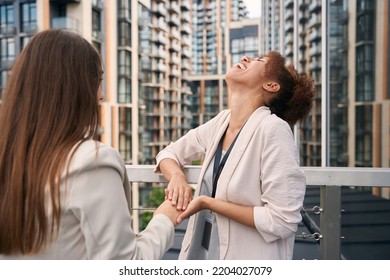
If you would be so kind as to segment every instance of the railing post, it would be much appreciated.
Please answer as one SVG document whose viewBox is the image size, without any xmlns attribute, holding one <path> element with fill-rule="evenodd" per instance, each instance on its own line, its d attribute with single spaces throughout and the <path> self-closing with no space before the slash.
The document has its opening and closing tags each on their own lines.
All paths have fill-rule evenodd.
<svg viewBox="0 0 390 280">
<path fill-rule="evenodd" d="M 320 255 L 321 259 L 326 260 L 337 260 L 341 259 L 341 190 L 340 186 L 320 186 L 320 206 L 322 210 L 320 218 L 320 228 L 322 237 L 320 240 Z"/>
</svg>

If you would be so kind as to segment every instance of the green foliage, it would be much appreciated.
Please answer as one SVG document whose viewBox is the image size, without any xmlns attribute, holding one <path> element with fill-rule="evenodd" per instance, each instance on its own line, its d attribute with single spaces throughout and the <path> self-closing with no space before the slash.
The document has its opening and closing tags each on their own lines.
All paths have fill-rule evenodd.
<svg viewBox="0 0 390 280">
<path fill-rule="evenodd" d="M 196 160 L 192 161 L 191 165 L 202 165 L 202 164 L 201 160 Z"/>
<path fill-rule="evenodd" d="M 157 188 L 152 188 L 149 195 L 148 199 L 147 208 L 156 208 L 164 201 L 165 197 L 165 192 L 164 188 L 159 187 Z M 140 214 L 140 230 L 144 230 L 152 218 L 153 216 L 153 211 L 147 211 Z"/>
<path fill-rule="evenodd" d="M 151 207 L 157 207 L 164 201 L 165 197 L 165 189 L 160 187 L 156 188 L 152 188 L 152 189 L 149 196 L 148 202 L 148 206 Z"/>
<path fill-rule="evenodd" d="M 144 212 L 140 214 L 140 222 L 139 226 L 141 231 L 144 230 L 152 218 L 153 216 L 153 212 L 149 211 L 145 212 Z"/>
</svg>

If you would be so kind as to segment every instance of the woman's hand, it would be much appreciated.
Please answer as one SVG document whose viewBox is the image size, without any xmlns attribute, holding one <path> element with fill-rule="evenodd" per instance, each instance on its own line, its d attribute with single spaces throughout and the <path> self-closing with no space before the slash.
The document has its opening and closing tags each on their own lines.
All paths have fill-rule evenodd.
<svg viewBox="0 0 390 280">
<path fill-rule="evenodd" d="M 183 212 L 175 208 L 177 207 L 172 206 L 170 202 L 167 200 L 165 200 L 155 211 L 153 214 L 153 216 L 159 214 L 163 214 L 167 216 L 172 222 L 175 227 L 179 224 L 178 221 L 178 216 Z"/>
<path fill-rule="evenodd" d="M 213 198 L 205 196 L 199 196 L 195 198 L 189 204 L 187 209 L 183 212 L 180 215 L 177 220 L 177 223 L 180 223 L 185 219 L 196 213 L 201 210 L 205 209 L 207 204 L 206 205 L 207 200 L 213 199 Z"/>
<path fill-rule="evenodd" d="M 179 210 L 186 210 L 188 206 L 192 199 L 192 188 L 188 184 L 185 175 L 182 173 L 177 173 L 172 175 L 168 185 L 165 191 L 165 199 L 171 201 L 171 204 Z"/>
<path fill-rule="evenodd" d="M 186 210 L 178 216 L 177 223 L 181 223 L 185 218 L 187 218 L 201 210 L 207 209 L 216 213 L 224 216 L 229 219 L 231 219 L 249 227 L 255 228 L 254 219 L 254 206 L 246 206 L 224 201 L 207 196 L 198 196 L 193 199 Z"/>
</svg>

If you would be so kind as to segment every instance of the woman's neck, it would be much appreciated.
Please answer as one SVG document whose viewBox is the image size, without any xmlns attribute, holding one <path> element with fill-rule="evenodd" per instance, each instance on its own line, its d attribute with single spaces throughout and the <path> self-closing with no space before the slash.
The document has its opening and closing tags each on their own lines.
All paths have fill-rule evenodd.
<svg viewBox="0 0 390 280">
<path fill-rule="evenodd" d="M 229 130 L 236 131 L 240 130 L 255 110 L 264 105 L 260 100 L 256 100 L 253 96 L 248 96 L 244 94 L 234 94 L 236 95 L 231 95 L 230 102 L 231 118 L 230 116 Z"/>
</svg>

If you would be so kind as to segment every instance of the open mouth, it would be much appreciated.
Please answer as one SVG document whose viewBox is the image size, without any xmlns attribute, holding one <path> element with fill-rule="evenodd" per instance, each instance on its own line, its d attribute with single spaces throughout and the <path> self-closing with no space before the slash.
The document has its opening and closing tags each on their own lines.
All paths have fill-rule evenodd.
<svg viewBox="0 0 390 280">
<path fill-rule="evenodd" d="M 246 66 L 242 63 L 237 63 L 235 66 L 235 68 L 238 68 L 244 70 L 246 69 Z"/>
</svg>

